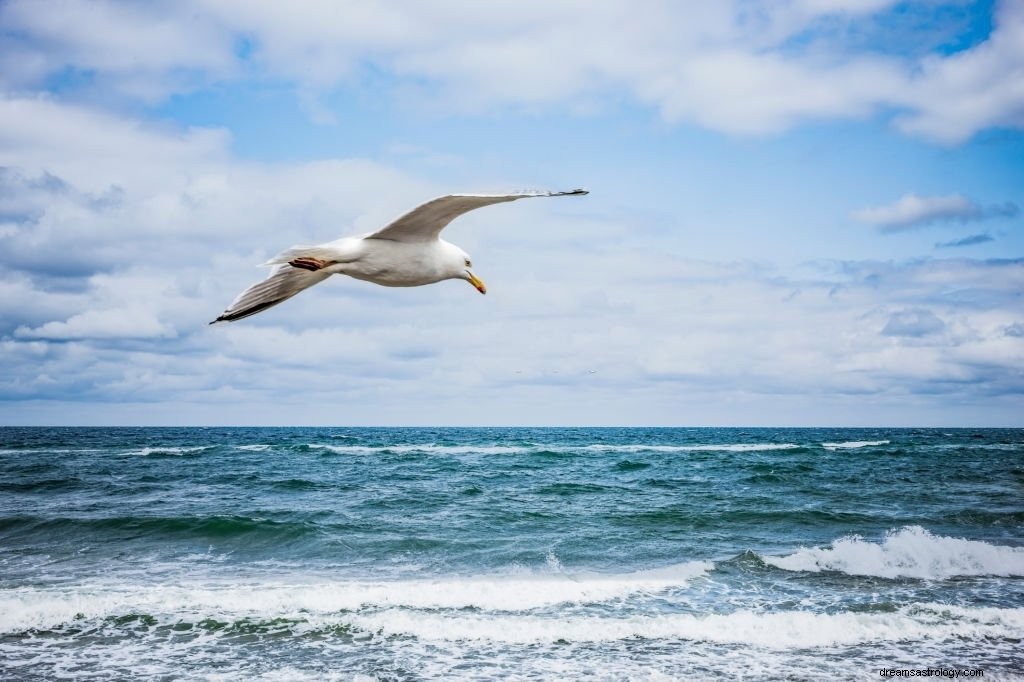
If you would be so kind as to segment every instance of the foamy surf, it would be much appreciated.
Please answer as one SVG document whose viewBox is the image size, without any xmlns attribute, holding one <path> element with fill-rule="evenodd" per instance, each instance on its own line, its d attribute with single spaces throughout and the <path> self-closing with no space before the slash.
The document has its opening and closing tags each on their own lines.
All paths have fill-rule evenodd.
<svg viewBox="0 0 1024 682">
<path fill-rule="evenodd" d="M 56 595 L 22 594 L 19 599 L 4 598 L 2 630 L 5 634 L 57 631 L 68 627 L 117 629 L 120 625 L 136 630 L 140 621 L 157 631 L 186 624 L 209 632 L 231 634 L 238 626 L 260 631 L 321 632 L 344 626 L 376 638 L 411 637 L 422 643 L 463 642 L 516 645 L 571 643 L 607 643 L 635 639 L 739 645 L 775 649 L 798 649 L 846 646 L 887 642 L 941 642 L 955 640 L 1018 640 L 1024 637 L 1024 608 L 971 608 L 929 603 L 907 605 L 888 612 L 816 612 L 807 610 L 759 611 L 743 609 L 727 613 L 676 613 L 620 615 L 614 612 L 539 614 L 517 611 L 525 603 L 516 598 L 516 610 L 508 610 L 507 595 L 497 598 L 498 610 L 476 606 L 492 599 L 491 587 L 470 586 L 466 592 L 437 599 L 395 594 L 393 589 L 370 585 L 359 588 L 320 585 L 302 588 L 274 587 L 219 589 L 189 588 L 158 589 L 143 595 L 141 590 L 82 592 L 68 599 Z M 526 603 L 535 605 L 564 603 L 562 599 L 527 597 Z M 406 584 L 403 589 L 429 587 Z"/>
<path fill-rule="evenodd" d="M 762 452 L 792 450 L 805 447 L 795 443 L 703 443 L 680 445 L 666 445 L 637 443 L 615 444 L 594 443 L 569 446 L 532 444 L 516 445 L 486 445 L 464 446 L 433 444 L 408 444 L 375 446 L 311 443 L 306 446 L 312 450 L 327 451 L 335 454 L 368 455 L 388 453 L 400 454 L 451 455 L 507 455 L 541 453 L 576 454 L 581 453 L 642 453 L 733 452 Z"/>
<path fill-rule="evenodd" d="M 568 604 L 600 604 L 641 594 L 654 595 L 673 588 L 682 588 L 714 568 L 712 563 L 698 561 L 660 568 L 621 574 L 577 573 L 544 574 L 538 573 L 393 581 L 389 582 L 345 581 L 286 584 L 269 582 L 253 585 L 182 585 L 178 586 L 94 585 L 44 590 L 28 588 L 0 591 L 0 633 L 11 633 L 54 628 L 82 618 L 99 619 L 131 613 L 164 614 L 196 614 L 204 617 L 234 620 L 243 617 L 303 619 L 369 608 L 446 609 L 478 609 L 490 612 L 517 612 Z"/>
<path fill-rule="evenodd" d="M 193 446 L 187 447 L 173 446 L 155 446 L 151 447 L 145 447 L 126 451 L 124 454 L 134 456 L 139 456 L 143 457 L 156 455 L 173 456 L 182 456 L 205 451 L 211 449 L 213 446 Z"/>
<path fill-rule="evenodd" d="M 610 445 L 600 444 L 587 445 L 584 449 L 595 452 L 664 452 L 668 453 L 675 452 L 755 452 L 798 449 L 803 446 L 793 443 L 724 443 L 720 444 L 708 443 L 701 444 L 679 445 L 635 444 Z"/>
<path fill-rule="evenodd" d="M 746 610 L 725 614 L 694 615 L 686 614 L 621 617 L 576 617 L 552 618 L 528 615 L 439 614 L 393 610 L 368 615 L 354 614 L 349 621 L 362 629 L 385 636 L 411 636 L 423 641 L 468 641 L 516 644 L 571 642 L 597 643 L 633 639 L 705 642 L 781 649 L 846 646 L 882 642 L 931 642 L 955 639 L 1016 639 L 1024 637 L 1024 609 L 978 608 L 959 608 L 933 604 L 904 606 L 892 613 L 817 613 L 805 611 L 755 612 Z"/>
<path fill-rule="evenodd" d="M 786 570 L 811 572 L 834 571 L 855 575 L 889 578 L 945 579 L 962 576 L 1024 576 L 1024 547 L 1013 547 L 960 538 L 936 536 L 919 526 L 909 526 L 888 533 L 881 543 L 870 542 L 859 536 L 849 536 L 838 539 L 827 548 L 803 548 L 789 555 L 778 557 L 768 556 L 762 557 L 766 563 Z"/>
<path fill-rule="evenodd" d="M 858 449 L 869 447 L 873 447 L 882 446 L 890 444 L 890 440 L 875 440 L 873 441 L 857 441 L 835 442 L 828 442 L 822 443 L 822 447 L 829 450 Z"/>
<path fill-rule="evenodd" d="M 433 444 L 407 444 L 376 446 L 342 445 L 312 443 L 307 446 L 311 450 L 327 451 L 334 454 L 357 455 L 368 455 L 392 453 L 397 454 L 454 455 L 502 455 L 528 452 L 535 448 L 531 446 L 501 446 L 497 445 L 477 446 L 453 446 Z"/>
</svg>

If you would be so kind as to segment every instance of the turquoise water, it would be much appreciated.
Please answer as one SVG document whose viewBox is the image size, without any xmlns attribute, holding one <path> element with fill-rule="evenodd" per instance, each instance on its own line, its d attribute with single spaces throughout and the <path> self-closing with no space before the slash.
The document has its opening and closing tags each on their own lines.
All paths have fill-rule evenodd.
<svg viewBox="0 0 1024 682">
<path fill-rule="evenodd" d="M 1024 430 L 762 429 L 0 428 L 0 676 L 4 679 L 206 679 L 210 680 L 429 679 L 653 679 L 761 677 L 879 679 L 880 667 L 984 669 L 986 679 L 1015 679 L 1024 663 Z"/>
</svg>

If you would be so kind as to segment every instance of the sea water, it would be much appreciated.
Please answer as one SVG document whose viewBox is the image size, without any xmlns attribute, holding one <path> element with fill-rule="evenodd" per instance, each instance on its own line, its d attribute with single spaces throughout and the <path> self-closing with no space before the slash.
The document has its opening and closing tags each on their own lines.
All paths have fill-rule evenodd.
<svg viewBox="0 0 1024 682">
<path fill-rule="evenodd" d="M 473 679 L 880 679 L 887 669 L 983 671 L 983 679 L 1019 679 L 1024 667 L 1024 430 L 510 428 L 0 428 L 0 675 L 3 679 L 390 680 Z"/>
</svg>

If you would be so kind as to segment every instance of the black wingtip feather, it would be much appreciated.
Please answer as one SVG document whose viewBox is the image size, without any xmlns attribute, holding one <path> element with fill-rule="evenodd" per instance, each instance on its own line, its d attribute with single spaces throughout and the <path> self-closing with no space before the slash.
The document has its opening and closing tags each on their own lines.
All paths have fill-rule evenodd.
<svg viewBox="0 0 1024 682">
<path fill-rule="evenodd" d="M 287 300 L 291 296 L 287 296 L 282 298 L 266 302 L 229 314 L 223 314 L 213 321 L 209 323 L 210 325 L 222 322 L 234 322 L 256 314 Z"/>
</svg>

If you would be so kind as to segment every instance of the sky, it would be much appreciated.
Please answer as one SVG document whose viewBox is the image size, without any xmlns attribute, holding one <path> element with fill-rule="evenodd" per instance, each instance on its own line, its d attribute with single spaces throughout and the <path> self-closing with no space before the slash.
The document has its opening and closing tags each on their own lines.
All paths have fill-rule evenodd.
<svg viewBox="0 0 1024 682">
<path fill-rule="evenodd" d="M 1024 1 L 912 0 L 541 1 L 191 0 L 143 3 L 114 0 L 0 1 L 0 424 L 139 425 L 1024 426 Z M 590 189 L 586 197 L 532 199 L 480 209 L 455 221 L 442 236 L 470 252 L 487 296 L 458 279 L 405 290 L 334 277 L 278 307 L 237 323 L 207 326 L 243 288 L 265 275 L 259 264 L 286 248 L 374 230 L 418 204 L 445 193 Z"/>
</svg>

